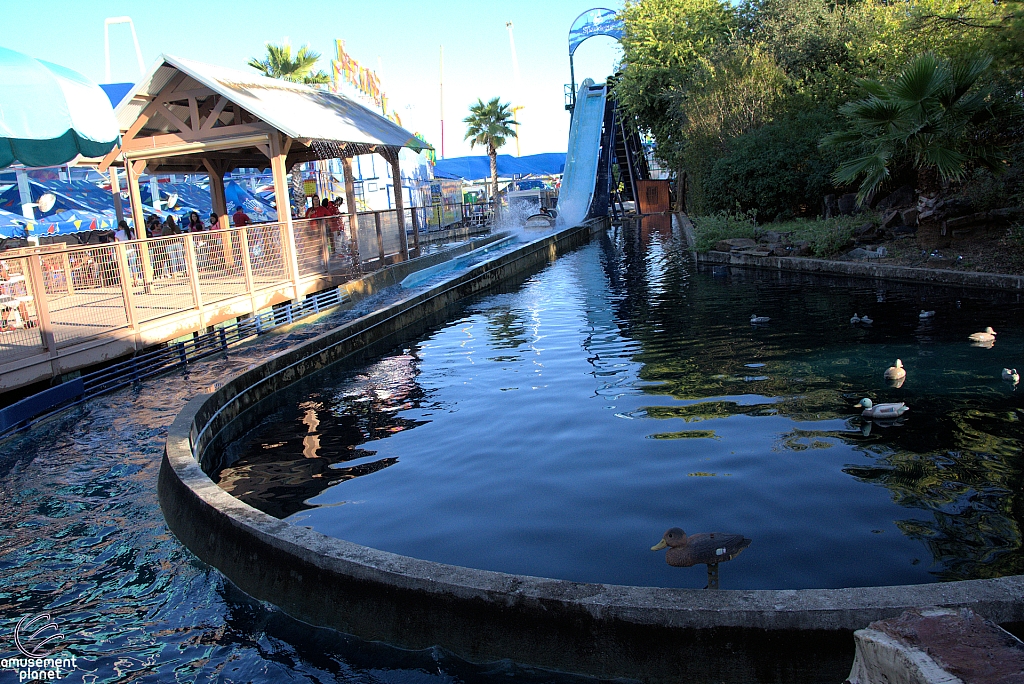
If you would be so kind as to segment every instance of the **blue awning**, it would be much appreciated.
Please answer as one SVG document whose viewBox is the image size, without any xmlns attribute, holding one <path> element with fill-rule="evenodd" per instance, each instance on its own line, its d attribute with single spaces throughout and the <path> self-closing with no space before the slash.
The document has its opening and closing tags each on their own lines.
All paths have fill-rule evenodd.
<svg viewBox="0 0 1024 684">
<path fill-rule="evenodd" d="M 564 172 L 566 153 L 544 153 L 521 157 L 515 157 L 511 155 L 497 155 L 497 163 L 498 175 L 505 178 L 529 175 L 556 175 Z M 466 180 L 476 180 L 490 178 L 490 158 L 484 155 L 437 160 L 434 171 L 436 178 L 460 178 Z"/>
</svg>

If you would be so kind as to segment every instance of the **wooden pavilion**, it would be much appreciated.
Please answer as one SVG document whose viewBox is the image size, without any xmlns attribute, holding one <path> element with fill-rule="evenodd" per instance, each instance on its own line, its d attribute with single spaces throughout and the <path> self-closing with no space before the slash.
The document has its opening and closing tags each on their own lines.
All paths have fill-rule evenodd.
<svg viewBox="0 0 1024 684">
<path fill-rule="evenodd" d="M 408 256 L 398 151 L 405 146 L 418 152 L 427 147 L 421 139 L 368 108 L 344 96 L 298 84 L 163 54 L 115 110 L 122 140 L 101 162 L 100 170 L 123 163 L 126 173 L 132 214 L 139 238 L 146 237 L 138 179 L 144 173 L 208 173 L 213 209 L 220 216 L 221 228 L 229 228 L 223 176 L 235 168 L 271 168 L 278 216 L 293 240 L 292 221 L 286 172 L 293 164 L 326 158 L 341 158 L 345 173 L 346 201 L 352 227 L 358 225 L 350 158 L 359 154 L 378 153 L 390 164 L 396 187 L 395 198 L 403 254 Z M 116 204 L 120 204 L 118 173 L 110 173 Z"/>
</svg>

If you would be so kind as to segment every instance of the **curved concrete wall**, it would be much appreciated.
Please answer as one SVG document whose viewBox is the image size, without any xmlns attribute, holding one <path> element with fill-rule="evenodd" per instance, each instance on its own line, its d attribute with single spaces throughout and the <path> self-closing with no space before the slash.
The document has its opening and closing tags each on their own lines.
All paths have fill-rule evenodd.
<svg viewBox="0 0 1024 684">
<path fill-rule="evenodd" d="M 462 298 L 510 278 L 590 239 L 591 227 L 568 230 L 481 266 L 432 290 L 345 325 L 229 380 L 215 393 L 196 397 L 177 417 L 169 431 L 159 482 L 159 499 L 169 527 L 187 547 L 251 595 L 277 605 L 297 619 L 409 648 L 444 647 L 469 660 L 484 661 L 508 658 L 521 663 L 606 677 L 629 677 L 649 681 L 840 682 L 846 677 L 853 659 L 852 631 L 915 606 L 964 606 L 1000 623 L 1022 622 L 1024 577 L 913 586 L 826 590 L 748 591 L 710 591 L 589 584 L 475 570 L 404 557 L 353 544 L 277 520 L 235 499 L 217 486 L 203 471 L 218 468 L 226 446 L 275 408 L 295 384 L 331 363 L 357 362 L 371 345 L 393 344 L 412 326 L 425 323 Z"/>
</svg>

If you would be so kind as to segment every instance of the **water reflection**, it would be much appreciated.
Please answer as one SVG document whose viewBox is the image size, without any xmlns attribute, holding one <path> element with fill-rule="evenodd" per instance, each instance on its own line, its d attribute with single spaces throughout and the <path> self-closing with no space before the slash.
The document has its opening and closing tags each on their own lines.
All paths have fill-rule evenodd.
<svg viewBox="0 0 1024 684">
<path fill-rule="evenodd" d="M 218 484 L 232 495 L 272 516 L 282 519 L 311 507 L 306 501 L 342 482 L 381 471 L 398 463 L 398 458 L 373 458 L 377 451 L 360 448 L 363 444 L 387 437 L 424 423 L 400 415 L 401 411 L 420 405 L 424 393 L 416 383 L 416 358 L 409 353 L 385 358 L 353 376 L 343 389 L 328 393 L 316 393 L 287 414 L 266 421 L 235 454 L 236 458 L 219 473 Z"/>
<path fill-rule="evenodd" d="M 329 534 L 408 555 L 499 570 L 590 581 L 677 586 L 691 580 L 636 559 L 636 531 L 670 517 L 695 521 L 714 510 L 714 526 L 746 530 L 759 541 L 756 561 L 731 564 L 729 577 L 738 587 L 763 588 L 892 584 L 987 575 L 1019 564 L 1021 511 L 1021 395 L 999 379 L 1000 368 L 1014 364 L 1010 341 L 1024 336 L 1017 295 L 735 269 L 717 276 L 693 263 L 676 230 L 641 223 L 562 258 L 514 292 L 487 296 L 466 306 L 455 319 L 360 373 L 337 376 L 269 424 L 224 481 L 258 499 L 271 492 L 273 510 Z M 910 405 L 913 411 L 900 419 L 862 415 L 853 405 L 864 396 L 881 405 Z M 991 322 L 1008 343 L 983 351 L 965 344 L 968 334 Z M 906 362 L 911 382 L 887 382 L 883 375 L 896 359 Z M 872 326 L 849 325 L 852 311 L 870 315 Z M 944 325 L 919 318 L 922 300 Z M 750 326 L 751 311 L 772 318 L 768 326 Z M 580 535 L 581 519 L 596 532 Z"/>
</svg>

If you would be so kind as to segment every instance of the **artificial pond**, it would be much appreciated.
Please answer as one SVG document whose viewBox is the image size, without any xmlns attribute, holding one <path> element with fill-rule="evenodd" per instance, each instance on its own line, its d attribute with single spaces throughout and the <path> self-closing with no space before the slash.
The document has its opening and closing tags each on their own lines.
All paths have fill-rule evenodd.
<svg viewBox="0 0 1024 684">
<path fill-rule="evenodd" d="M 671 568 L 650 548 L 670 526 L 690 532 L 736 532 L 753 539 L 749 549 L 720 569 L 722 588 L 762 589 L 895 585 L 1020 574 L 1019 518 L 1021 392 L 998 377 L 1002 366 L 1022 365 L 1022 303 L 1016 294 L 744 271 L 698 270 L 671 229 L 649 224 L 642 230 L 613 234 L 556 261 L 521 286 L 468 301 L 445 324 L 418 335 L 364 367 L 320 375 L 229 454 L 233 462 L 219 473 L 220 486 L 246 503 L 287 521 L 370 547 L 448 564 L 579 581 L 700 588 L 708 579 L 701 568 Z M 901 425 L 867 425 L 852 405 L 865 395 L 877 401 L 904 401 L 912 408 Z M 1001 335 L 991 348 L 971 347 L 966 336 L 991 324 Z M 901 388 L 888 387 L 881 374 L 898 357 L 909 370 Z M 850 325 L 853 312 L 871 315 L 871 326 Z M 767 325 L 751 326 L 751 313 L 772 317 Z M 922 322 L 920 309 L 937 311 Z"/>
</svg>

